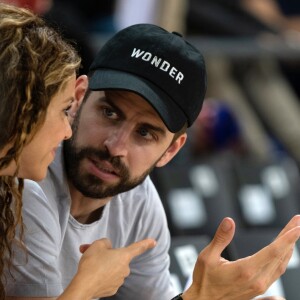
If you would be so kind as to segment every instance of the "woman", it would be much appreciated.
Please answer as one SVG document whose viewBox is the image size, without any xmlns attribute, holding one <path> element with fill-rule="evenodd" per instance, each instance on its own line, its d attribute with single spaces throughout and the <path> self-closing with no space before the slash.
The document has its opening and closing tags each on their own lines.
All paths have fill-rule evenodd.
<svg viewBox="0 0 300 300">
<path fill-rule="evenodd" d="M 0 134 L 0 207 L 1 211 L 0 222 L 1 239 L 0 244 L 0 272 L 3 273 L 6 256 L 11 257 L 11 242 L 14 237 L 16 225 L 22 222 L 21 211 L 21 196 L 23 184 L 23 179 L 16 180 L 14 176 L 33 179 L 42 179 L 41 174 L 28 173 L 27 166 L 25 170 L 20 162 L 23 158 L 22 151 L 33 138 L 35 134 L 48 120 L 47 109 L 56 111 L 61 105 L 61 120 L 55 129 L 59 130 L 56 143 L 60 142 L 61 136 L 68 138 L 72 133 L 65 114 L 71 103 L 70 97 L 63 104 L 60 98 L 52 102 L 52 97 L 61 98 L 56 94 L 61 90 L 72 95 L 76 71 L 80 64 L 80 60 L 73 48 L 61 40 L 57 34 L 45 26 L 42 20 L 37 18 L 29 12 L 2 4 L 0 8 L 0 63 L 1 67 L 0 78 L 1 83 Z M 51 158 L 39 169 L 45 174 Z M 3 283 L 1 283 L 1 299 L 4 299 L 4 290 Z M 31 163 L 36 163 L 28 161 L 27 165 Z"/>
<path fill-rule="evenodd" d="M 3 277 L 4 268 L 12 255 L 12 243 L 14 239 L 16 226 L 22 224 L 22 217 L 21 213 L 22 203 L 21 198 L 24 178 L 35 180 L 40 180 L 45 177 L 48 166 L 54 158 L 56 149 L 61 140 L 69 138 L 72 133 L 68 119 L 69 110 L 73 100 L 81 90 L 78 86 L 86 84 L 86 76 L 75 78 L 80 64 L 80 59 L 72 46 L 62 40 L 58 33 L 45 25 L 44 21 L 27 10 L 0 3 L 0 89 L 1 93 L 0 104 L 0 253 L 0 273 Z M 90 246 L 83 246 L 81 250 L 84 254 L 79 264 L 78 272 L 63 294 L 56 299 L 89 299 L 99 297 L 110 296 L 115 293 L 129 272 L 129 264 L 131 259 L 153 245 L 153 241 L 130 246 L 122 249 L 112 249 L 109 241 L 104 239 L 95 242 Z M 0 286 L 0 299 L 5 299 L 5 278 L 1 279 Z"/>
</svg>

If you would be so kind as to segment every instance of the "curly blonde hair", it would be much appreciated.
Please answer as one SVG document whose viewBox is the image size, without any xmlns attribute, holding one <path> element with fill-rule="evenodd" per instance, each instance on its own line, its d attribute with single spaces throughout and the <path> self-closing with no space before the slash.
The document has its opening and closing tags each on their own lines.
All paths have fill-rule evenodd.
<svg viewBox="0 0 300 300">
<path fill-rule="evenodd" d="M 32 138 L 44 122 L 48 105 L 53 97 L 65 86 L 67 81 L 77 72 L 80 65 L 80 59 L 73 46 L 63 40 L 57 32 L 45 24 L 44 20 L 27 10 L 0 3 L 0 64 L 1 68 L 0 77 L 0 153 L 6 152 L 0 159 L 0 171 L 12 163 L 16 163 L 17 169 L 15 176 L 0 176 L 0 276 L 2 277 L 6 261 L 10 260 L 12 254 L 11 245 L 15 235 L 16 226 L 22 223 L 22 200 L 23 179 L 17 179 L 18 161 L 23 148 Z M 3 278 L 0 283 L 0 299 L 5 299 L 5 292 Z"/>
</svg>

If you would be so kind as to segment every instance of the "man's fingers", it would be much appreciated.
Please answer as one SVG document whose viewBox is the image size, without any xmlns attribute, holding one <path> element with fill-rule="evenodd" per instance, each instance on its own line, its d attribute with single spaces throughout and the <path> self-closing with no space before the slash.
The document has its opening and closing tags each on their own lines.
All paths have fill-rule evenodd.
<svg viewBox="0 0 300 300">
<path fill-rule="evenodd" d="M 274 256 L 279 257 L 286 254 L 287 253 L 286 251 L 292 247 L 293 247 L 299 238 L 300 234 L 300 226 L 297 226 L 284 233 L 270 244 L 257 253 L 256 255 L 261 256 L 261 263 L 267 259 L 268 257 L 268 260 L 273 260 Z"/>
<path fill-rule="evenodd" d="M 156 241 L 152 239 L 144 239 L 146 240 L 139 241 L 132 244 L 124 248 L 124 250 L 128 252 L 130 255 L 131 259 L 132 259 L 137 256 L 140 255 L 146 251 L 155 247 L 156 245 Z"/>
<path fill-rule="evenodd" d="M 100 248 L 101 249 L 111 249 L 112 247 L 111 241 L 110 240 L 106 238 L 103 238 L 95 241 L 91 244 L 84 244 L 80 245 L 79 249 L 81 253 L 84 253 L 87 249 L 91 248 L 96 250 Z"/>
<path fill-rule="evenodd" d="M 110 249 L 112 248 L 112 244 L 110 240 L 106 238 L 102 238 L 102 239 L 97 240 L 92 244 L 97 244 L 98 247 Z"/>
<path fill-rule="evenodd" d="M 228 245 L 232 240 L 234 235 L 235 229 L 235 224 L 232 218 L 224 218 L 220 224 L 213 239 L 209 245 L 204 249 L 208 252 L 209 252 L 210 256 L 219 257 L 220 257 L 223 251 Z"/>
<path fill-rule="evenodd" d="M 283 254 L 281 256 L 276 258 L 275 256 L 274 260 L 270 264 L 273 269 L 272 273 L 274 274 L 272 282 L 271 280 L 270 282 L 270 286 L 273 282 L 273 281 L 278 278 L 284 273 L 291 258 L 292 257 L 295 246 L 295 244 L 294 243 L 289 246 L 286 247 L 285 253 L 281 253 Z"/>
<path fill-rule="evenodd" d="M 295 227 L 290 230 L 275 240 L 270 244 L 252 256 L 251 259 L 254 265 L 260 265 L 265 272 L 269 272 L 273 268 L 275 273 L 277 269 L 283 269 L 288 262 L 292 249 L 299 238 L 300 234 L 300 227 Z"/>
<path fill-rule="evenodd" d="M 79 250 L 82 254 L 92 245 L 90 244 L 82 244 L 81 246 L 80 244 Z"/>
<path fill-rule="evenodd" d="M 130 260 L 139 255 L 152 248 L 156 246 L 156 241 L 152 239 L 146 239 L 141 241 L 132 244 L 127 247 L 121 248 L 122 251 L 126 251 L 129 255 L 130 256 Z M 94 241 L 92 244 L 84 244 L 80 245 L 79 249 L 81 253 L 83 253 L 88 249 L 93 249 L 97 251 L 97 250 L 102 249 L 112 249 L 112 245 L 110 240 L 105 238 Z"/>
<path fill-rule="evenodd" d="M 283 229 L 279 234 L 277 237 L 277 238 L 281 236 L 293 228 L 297 226 L 300 226 L 300 215 L 295 215 Z"/>
</svg>

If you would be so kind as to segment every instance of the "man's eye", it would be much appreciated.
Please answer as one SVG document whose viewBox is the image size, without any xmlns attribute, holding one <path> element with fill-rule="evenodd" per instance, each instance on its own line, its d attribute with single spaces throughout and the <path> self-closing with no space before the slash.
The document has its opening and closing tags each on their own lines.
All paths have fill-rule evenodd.
<svg viewBox="0 0 300 300">
<path fill-rule="evenodd" d="M 152 132 L 150 132 L 152 131 L 145 128 L 140 128 L 138 131 L 138 133 L 144 140 L 149 141 L 149 142 L 153 140 L 157 140 L 157 136 Z"/>
<path fill-rule="evenodd" d="M 109 108 L 104 108 L 103 111 L 104 115 L 107 117 L 116 119 L 117 117 L 117 113 L 111 109 Z"/>
<path fill-rule="evenodd" d="M 148 135 L 150 135 L 149 131 L 147 129 L 143 128 L 139 130 L 140 135 L 141 135 L 145 137 Z"/>
</svg>

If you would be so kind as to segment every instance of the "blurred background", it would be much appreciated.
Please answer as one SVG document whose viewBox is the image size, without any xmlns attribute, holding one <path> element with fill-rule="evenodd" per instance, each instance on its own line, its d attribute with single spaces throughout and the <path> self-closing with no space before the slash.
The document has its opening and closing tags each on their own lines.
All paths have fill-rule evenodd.
<svg viewBox="0 0 300 300">
<path fill-rule="evenodd" d="M 208 89 L 202 111 L 195 123 L 188 131 L 188 143 L 170 164 L 153 172 L 152 178 L 157 187 L 167 214 L 172 240 L 171 251 L 171 269 L 174 285 L 179 291 L 185 287 L 198 254 L 210 241 L 220 221 L 226 216 L 232 216 L 237 224 L 237 231 L 233 241 L 224 252 L 224 257 L 233 260 L 252 254 L 271 242 L 291 217 L 300 212 L 300 177 L 299 173 L 300 153 L 300 0 L 294 0 L 94 0 L 7 0 L 1 1 L 30 8 L 45 18 L 63 33 L 66 38 L 74 42 L 83 59 L 81 74 L 87 73 L 88 68 L 96 53 L 113 34 L 123 28 L 136 23 L 153 23 L 172 31 L 180 32 L 202 52 L 206 61 L 208 76 Z M 280 295 L 289 300 L 299 300 L 300 288 L 300 259 L 297 247 L 285 273 L 264 295 Z"/>
</svg>

